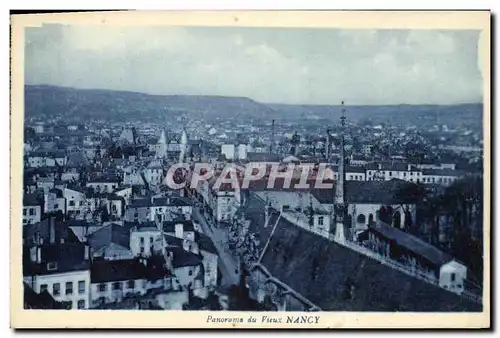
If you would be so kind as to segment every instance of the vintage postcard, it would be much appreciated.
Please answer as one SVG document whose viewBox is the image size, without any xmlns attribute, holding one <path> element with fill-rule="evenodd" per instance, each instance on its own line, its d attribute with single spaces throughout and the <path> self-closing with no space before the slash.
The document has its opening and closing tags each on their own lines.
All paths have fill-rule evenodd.
<svg viewBox="0 0 500 338">
<path fill-rule="evenodd" d="M 486 328 L 490 327 L 490 13 L 486 11 L 437 12 L 300 11 L 250 12 L 124 12 L 12 15 L 11 79 L 11 325 L 16 328 Z"/>
</svg>

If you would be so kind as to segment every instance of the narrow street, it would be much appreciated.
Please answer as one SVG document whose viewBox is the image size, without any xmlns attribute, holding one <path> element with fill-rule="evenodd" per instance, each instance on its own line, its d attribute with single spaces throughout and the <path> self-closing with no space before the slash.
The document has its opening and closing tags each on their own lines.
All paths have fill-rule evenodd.
<svg viewBox="0 0 500 338">
<path fill-rule="evenodd" d="M 219 259 L 220 269 L 222 273 L 222 278 L 221 285 L 225 286 L 237 284 L 239 280 L 238 265 L 236 261 L 231 254 L 226 251 L 225 245 L 226 237 L 223 231 L 215 228 L 212 228 L 200 211 L 198 207 L 194 205 L 193 210 L 193 219 L 198 222 L 204 234 L 208 235 L 212 240 L 219 254 Z"/>
</svg>

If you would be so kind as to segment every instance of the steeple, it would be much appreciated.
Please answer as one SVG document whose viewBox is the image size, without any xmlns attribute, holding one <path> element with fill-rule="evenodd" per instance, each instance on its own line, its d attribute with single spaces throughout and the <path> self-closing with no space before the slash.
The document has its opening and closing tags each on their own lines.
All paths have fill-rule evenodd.
<svg viewBox="0 0 500 338">
<path fill-rule="evenodd" d="M 336 229 L 335 232 L 335 238 L 337 241 L 344 242 L 346 238 L 346 224 L 346 220 L 347 208 L 345 198 L 345 155 L 344 142 L 345 116 L 344 101 L 342 101 L 342 108 L 340 142 L 340 157 L 338 167 L 338 178 L 336 184 L 336 188 L 334 200 L 334 221 Z"/>
<path fill-rule="evenodd" d="M 330 158 L 330 128 L 327 128 L 326 130 L 326 134 L 325 151 L 325 159 L 328 161 Z"/>
<path fill-rule="evenodd" d="M 159 137 L 158 144 L 166 145 L 167 143 L 167 141 L 165 129 L 162 129 L 161 132 L 160 139 Z"/>
</svg>

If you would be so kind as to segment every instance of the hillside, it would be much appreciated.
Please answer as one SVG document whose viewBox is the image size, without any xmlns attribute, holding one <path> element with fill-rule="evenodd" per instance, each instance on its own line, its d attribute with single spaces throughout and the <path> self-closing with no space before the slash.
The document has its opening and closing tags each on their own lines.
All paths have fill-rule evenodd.
<svg viewBox="0 0 500 338">
<path fill-rule="evenodd" d="M 370 106 L 346 106 L 348 120 L 375 124 L 384 123 L 391 125 L 413 125 L 420 126 L 424 125 L 445 124 L 449 127 L 469 126 L 475 129 L 482 129 L 482 120 L 483 106 L 479 103 L 470 103 L 472 104 L 449 105 L 392 105 Z M 317 105 L 297 105 L 275 104 L 267 104 L 273 109 L 281 114 L 298 119 L 310 119 L 336 121 L 341 117 L 341 106 Z"/>
<path fill-rule="evenodd" d="M 325 105 L 302 105 L 268 104 L 260 103 L 244 97 L 181 95 L 151 95 L 142 93 L 122 91 L 77 89 L 43 85 L 25 86 L 25 117 L 40 116 L 70 118 L 74 117 L 94 119 L 98 118 L 111 119 L 115 121 L 129 121 L 135 119 L 166 119 L 177 118 L 202 119 L 208 122 L 216 120 L 258 121 L 274 119 L 281 121 L 321 124 L 337 121 L 340 116 L 341 107 Z M 349 120 L 374 124 L 385 123 L 396 125 L 430 126 L 436 124 L 445 124 L 452 128 L 459 126 L 482 130 L 482 104 L 464 104 L 447 106 L 419 105 L 371 106 L 346 106 Z"/>
<path fill-rule="evenodd" d="M 244 97 L 203 96 L 187 95 L 152 95 L 133 92 L 105 90 L 88 90 L 48 86 L 25 86 L 25 117 L 44 115 L 49 116 L 78 116 L 82 118 L 103 118 L 123 120 L 138 117 L 150 118 L 161 117 L 166 118 L 174 116 L 189 115 L 190 119 L 203 117 L 206 121 L 220 118 L 229 119 L 236 119 L 246 116 L 259 119 L 274 113 L 271 108 Z"/>
</svg>

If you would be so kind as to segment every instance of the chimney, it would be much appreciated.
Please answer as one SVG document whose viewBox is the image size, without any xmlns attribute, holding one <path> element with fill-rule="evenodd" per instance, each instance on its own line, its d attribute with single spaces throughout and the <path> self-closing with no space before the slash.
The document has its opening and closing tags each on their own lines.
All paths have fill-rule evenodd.
<svg viewBox="0 0 500 338">
<path fill-rule="evenodd" d="M 175 224 L 175 237 L 180 238 L 184 238 L 183 233 L 183 225 L 182 223 L 179 223 Z"/>
<path fill-rule="evenodd" d="M 55 227 L 55 217 L 50 217 L 49 224 L 49 243 L 51 244 L 55 244 L 56 240 Z"/>
<path fill-rule="evenodd" d="M 90 246 L 86 242 L 84 249 L 84 260 L 88 261 L 89 259 L 90 261 Z"/>
<path fill-rule="evenodd" d="M 37 246 L 35 246 L 30 248 L 30 257 L 32 262 L 35 263 L 40 264 L 41 262 L 41 247 Z"/>
</svg>

